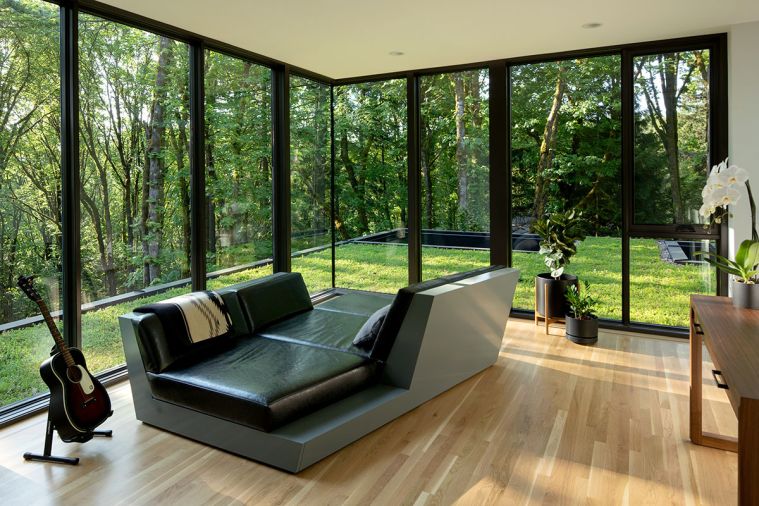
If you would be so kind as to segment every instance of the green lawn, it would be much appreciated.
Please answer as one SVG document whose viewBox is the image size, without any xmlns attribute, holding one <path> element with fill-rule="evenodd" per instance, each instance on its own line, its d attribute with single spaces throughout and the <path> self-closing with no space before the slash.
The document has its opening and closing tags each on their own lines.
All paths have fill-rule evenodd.
<svg viewBox="0 0 759 506">
<path fill-rule="evenodd" d="M 705 283 L 702 268 L 695 266 L 677 266 L 660 261 L 655 240 L 631 239 L 631 316 L 634 321 L 681 326 L 688 324 L 688 298 L 690 293 L 713 293 L 713 285 Z M 338 247 L 336 251 L 336 285 L 342 287 L 385 292 L 394 292 L 407 283 L 407 247 L 400 245 L 389 246 L 351 244 Z M 3 333 L 0 337 L 0 406 L 43 392 L 46 388 L 38 376 L 38 365 L 51 349 L 52 341 L 43 325 Z M 600 316 L 617 319 L 621 318 L 621 260 L 619 239 L 590 237 L 582 243 L 568 271 L 590 281 L 594 293 L 601 299 Z M 117 318 L 137 306 L 187 292 L 184 288 L 82 314 L 84 349 L 90 370 L 98 372 L 124 362 Z M 472 269 L 489 264 L 489 252 L 483 251 L 423 248 L 423 279 L 429 279 L 454 272 Z M 312 293 L 331 287 L 331 251 L 324 251 L 292 259 L 292 269 L 302 273 Z M 514 266 L 522 270 L 514 304 L 516 308 L 532 309 L 534 297 L 534 275 L 545 271 L 541 256 L 531 253 L 514 253 Z M 264 276 L 272 272 L 271 265 L 229 275 L 209 281 L 209 289 L 215 289 L 235 283 Z"/>
</svg>

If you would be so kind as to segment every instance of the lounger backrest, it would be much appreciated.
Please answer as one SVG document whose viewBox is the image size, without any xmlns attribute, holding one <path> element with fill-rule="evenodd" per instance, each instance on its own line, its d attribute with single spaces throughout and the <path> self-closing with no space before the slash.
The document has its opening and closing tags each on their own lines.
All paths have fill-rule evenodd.
<svg viewBox="0 0 759 506">
<path fill-rule="evenodd" d="M 303 279 L 300 273 L 278 273 L 248 283 L 242 287 L 236 288 L 240 311 L 245 316 L 248 329 L 250 333 L 257 332 L 270 325 L 285 318 L 314 309 L 311 300 Z"/>
<path fill-rule="evenodd" d="M 452 283 L 487 272 L 503 268 L 503 266 L 489 266 L 470 271 L 453 274 L 411 285 L 399 290 L 389 310 L 370 354 L 371 358 L 381 361 L 386 361 L 388 357 L 410 307 L 415 294 L 427 290 L 447 284 Z"/>
<path fill-rule="evenodd" d="M 267 277 L 233 285 L 217 291 L 225 302 L 232 324 L 232 331 L 226 336 L 231 338 L 249 334 L 283 318 L 312 309 L 311 300 L 300 273 L 279 273 Z M 185 361 L 199 354 L 212 354 L 217 350 L 229 345 L 217 340 L 210 340 L 189 345 L 170 338 L 165 334 L 171 330 L 165 328 L 157 316 L 141 320 L 138 332 L 139 346 L 146 370 L 153 372 L 161 372 L 180 361 Z"/>
</svg>

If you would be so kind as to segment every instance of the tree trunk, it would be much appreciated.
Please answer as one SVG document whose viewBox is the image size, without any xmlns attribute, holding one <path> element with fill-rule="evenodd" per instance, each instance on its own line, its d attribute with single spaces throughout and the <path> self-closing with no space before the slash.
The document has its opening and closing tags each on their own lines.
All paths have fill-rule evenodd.
<svg viewBox="0 0 759 506">
<path fill-rule="evenodd" d="M 328 131 L 328 128 L 324 128 L 324 119 L 323 110 L 326 104 L 327 99 L 324 87 L 317 85 L 314 121 L 315 139 L 314 154 L 314 161 L 312 191 L 312 202 L 316 204 L 313 208 L 315 210 L 319 202 L 328 200 L 327 183 L 326 179 L 327 169 L 327 161 L 322 147 L 326 144 Z M 326 229 L 329 221 L 328 215 L 321 213 L 314 212 L 311 225 L 314 232 Z"/>
<path fill-rule="evenodd" d="M 663 140 L 669 172 L 671 191 L 675 219 L 675 223 L 684 223 L 685 219 L 681 192 L 679 162 L 679 140 L 677 107 L 678 99 L 678 77 L 679 55 L 675 53 L 668 53 L 660 57 L 663 59 L 662 72 L 662 99 L 664 106 L 664 133 Z"/>
<path fill-rule="evenodd" d="M 456 144 L 456 159 L 458 179 L 458 208 L 460 216 L 465 216 L 468 212 L 469 205 L 468 196 L 468 170 L 467 155 L 465 143 L 466 139 L 465 118 L 465 107 L 466 101 L 464 85 L 464 77 L 459 73 L 455 73 L 452 78 L 454 82 L 455 104 Z"/>
<path fill-rule="evenodd" d="M 705 95 L 708 96 L 710 88 L 709 81 L 709 62 L 707 62 L 704 55 L 705 51 L 697 51 L 695 54 L 695 63 L 699 72 L 701 79 Z M 705 125 L 705 146 L 709 149 L 711 145 L 710 114 L 710 109 L 707 105 L 705 109 L 706 120 Z M 709 156 L 706 156 L 704 161 L 705 165 L 705 173 L 707 177 L 710 172 L 710 161 Z"/>
<path fill-rule="evenodd" d="M 163 237 L 163 228 L 165 200 L 165 193 L 164 182 L 165 162 L 163 152 L 165 141 L 165 121 L 167 94 L 166 84 L 168 69 L 171 62 L 171 39 L 161 36 L 159 44 L 159 56 L 156 74 L 154 98 L 152 110 L 150 130 L 150 141 L 148 147 L 148 172 L 147 176 L 148 198 L 148 217 L 147 259 L 149 284 L 161 277 L 160 255 Z"/>
<path fill-rule="evenodd" d="M 424 202 L 426 217 L 426 228 L 431 229 L 435 228 L 435 218 L 433 214 L 434 206 L 434 199 L 431 175 L 430 173 L 432 166 L 434 143 L 433 133 L 423 113 L 420 118 L 420 130 L 422 133 L 422 143 L 420 151 L 420 164 L 424 187 Z M 419 93 L 419 102 L 424 104 L 425 98 L 425 90 L 422 86 Z"/>
<path fill-rule="evenodd" d="M 354 165 L 350 158 L 347 131 L 343 130 L 341 133 L 340 150 L 340 157 L 343 165 L 347 172 L 350 185 L 356 197 L 357 208 L 356 210 L 361 228 L 358 234 L 364 234 L 369 232 L 369 222 L 364 199 L 364 188 L 356 174 Z"/>
<path fill-rule="evenodd" d="M 561 109 L 566 88 L 565 76 L 566 72 L 565 67 L 559 66 L 558 73 L 552 104 L 547 118 L 541 143 L 540 152 L 536 175 L 535 197 L 532 215 L 538 219 L 544 216 L 548 195 L 547 187 L 548 183 L 548 177 L 547 172 L 551 169 L 553 162 L 559 124 L 558 117 Z"/>
<path fill-rule="evenodd" d="M 189 173 L 186 169 L 185 160 L 185 156 L 189 151 L 189 142 L 186 126 L 189 120 L 188 114 L 189 98 L 186 93 L 182 93 L 182 102 L 186 106 L 176 112 L 177 128 L 177 135 L 172 137 L 174 148 L 179 182 L 180 204 L 180 209 L 182 224 L 182 241 L 184 258 L 182 259 L 189 261 L 191 254 L 191 230 Z M 190 277 L 189 263 L 183 263 L 182 272 L 182 277 Z"/>
</svg>

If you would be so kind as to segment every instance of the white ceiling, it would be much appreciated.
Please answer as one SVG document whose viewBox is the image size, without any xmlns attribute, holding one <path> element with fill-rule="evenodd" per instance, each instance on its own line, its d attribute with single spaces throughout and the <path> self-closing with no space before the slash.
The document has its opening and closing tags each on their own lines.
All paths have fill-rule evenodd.
<svg viewBox="0 0 759 506">
<path fill-rule="evenodd" d="M 489 60 L 725 31 L 729 25 L 759 20 L 759 0 L 373 0 L 212 0 L 103 0 L 108 4 L 328 76 L 338 78 L 483 61 Z M 599 29 L 584 29 L 580 26 L 590 22 L 604 23 Z M 390 51 L 403 51 L 404 56 L 390 56 Z"/>
</svg>

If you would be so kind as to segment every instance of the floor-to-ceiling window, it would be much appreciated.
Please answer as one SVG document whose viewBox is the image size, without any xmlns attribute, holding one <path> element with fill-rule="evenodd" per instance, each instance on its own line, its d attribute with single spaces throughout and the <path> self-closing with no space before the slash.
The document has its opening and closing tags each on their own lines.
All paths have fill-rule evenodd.
<svg viewBox="0 0 759 506">
<path fill-rule="evenodd" d="M 290 80 L 290 137 L 291 235 L 292 271 L 301 272 L 310 293 L 317 293 L 332 287 L 331 182 L 331 159 L 330 122 L 331 91 L 329 85 L 293 75 Z"/>
<path fill-rule="evenodd" d="M 207 218 L 207 275 L 214 278 L 208 286 L 216 287 L 272 273 L 272 170 L 271 69 L 215 51 L 205 51 L 205 151 Z M 216 272 L 228 268 L 224 276 L 216 278 Z"/>
<path fill-rule="evenodd" d="M 335 251 L 336 263 L 335 267 L 336 287 L 393 292 L 408 283 L 408 193 L 406 80 L 390 80 L 335 87 L 335 204 L 334 215 L 337 246 Z"/>
<path fill-rule="evenodd" d="M 706 181 L 711 165 L 718 162 L 711 154 L 710 94 L 712 70 L 709 48 L 693 50 L 636 55 L 632 59 L 634 86 L 633 187 L 630 256 L 630 321 L 687 327 L 689 295 L 693 293 L 715 294 L 716 276 L 715 270 L 694 254 L 702 250 L 716 251 L 716 235 L 710 237 L 698 212 L 702 200 L 701 191 Z"/>
<path fill-rule="evenodd" d="M 614 55 L 511 66 L 511 87 L 512 249 L 513 266 L 522 270 L 513 307 L 532 310 L 534 306 L 534 277 L 548 270 L 539 251 L 539 238 L 531 231 L 531 225 L 537 220 L 553 213 L 574 210 L 582 216 L 587 237 L 579 246 L 566 271 L 590 283 L 592 292 L 600 301 L 598 313 L 602 318 L 622 320 L 622 246 L 621 95 L 621 65 L 619 56 Z"/>
<path fill-rule="evenodd" d="M 190 222 L 188 139 L 189 133 L 188 46 L 176 40 L 82 13 L 79 18 L 80 100 L 80 163 L 81 235 L 82 341 L 90 370 L 96 373 L 124 362 L 117 317 L 126 307 L 103 304 L 105 299 L 156 288 L 181 280 L 179 287 L 148 299 L 129 298 L 133 308 L 150 300 L 189 290 Z"/>
<path fill-rule="evenodd" d="M 428 279 L 459 271 L 464 271 L 490 264 L 490 192 L 489 169 L 489 74 L 487 69 L 423 76 L 419 78 L 420 124 L 420 142 L 422 249 L 422 279 Z"/>
<path fill-rule="evenodd" d="M 59 317 L 61 276 L 61 206 L 59 66 L 59 7 L 40 1 L 5 2 L 0 5 L 0 408 L 47 390 L 38 374 L 39 363 L 48 354 L 53 342 L 44 324 L 39 324 L 37 307 L 15 287 L 18 275 L 36 276 L 35 287 L 55 315 Z"/>
</svg>

